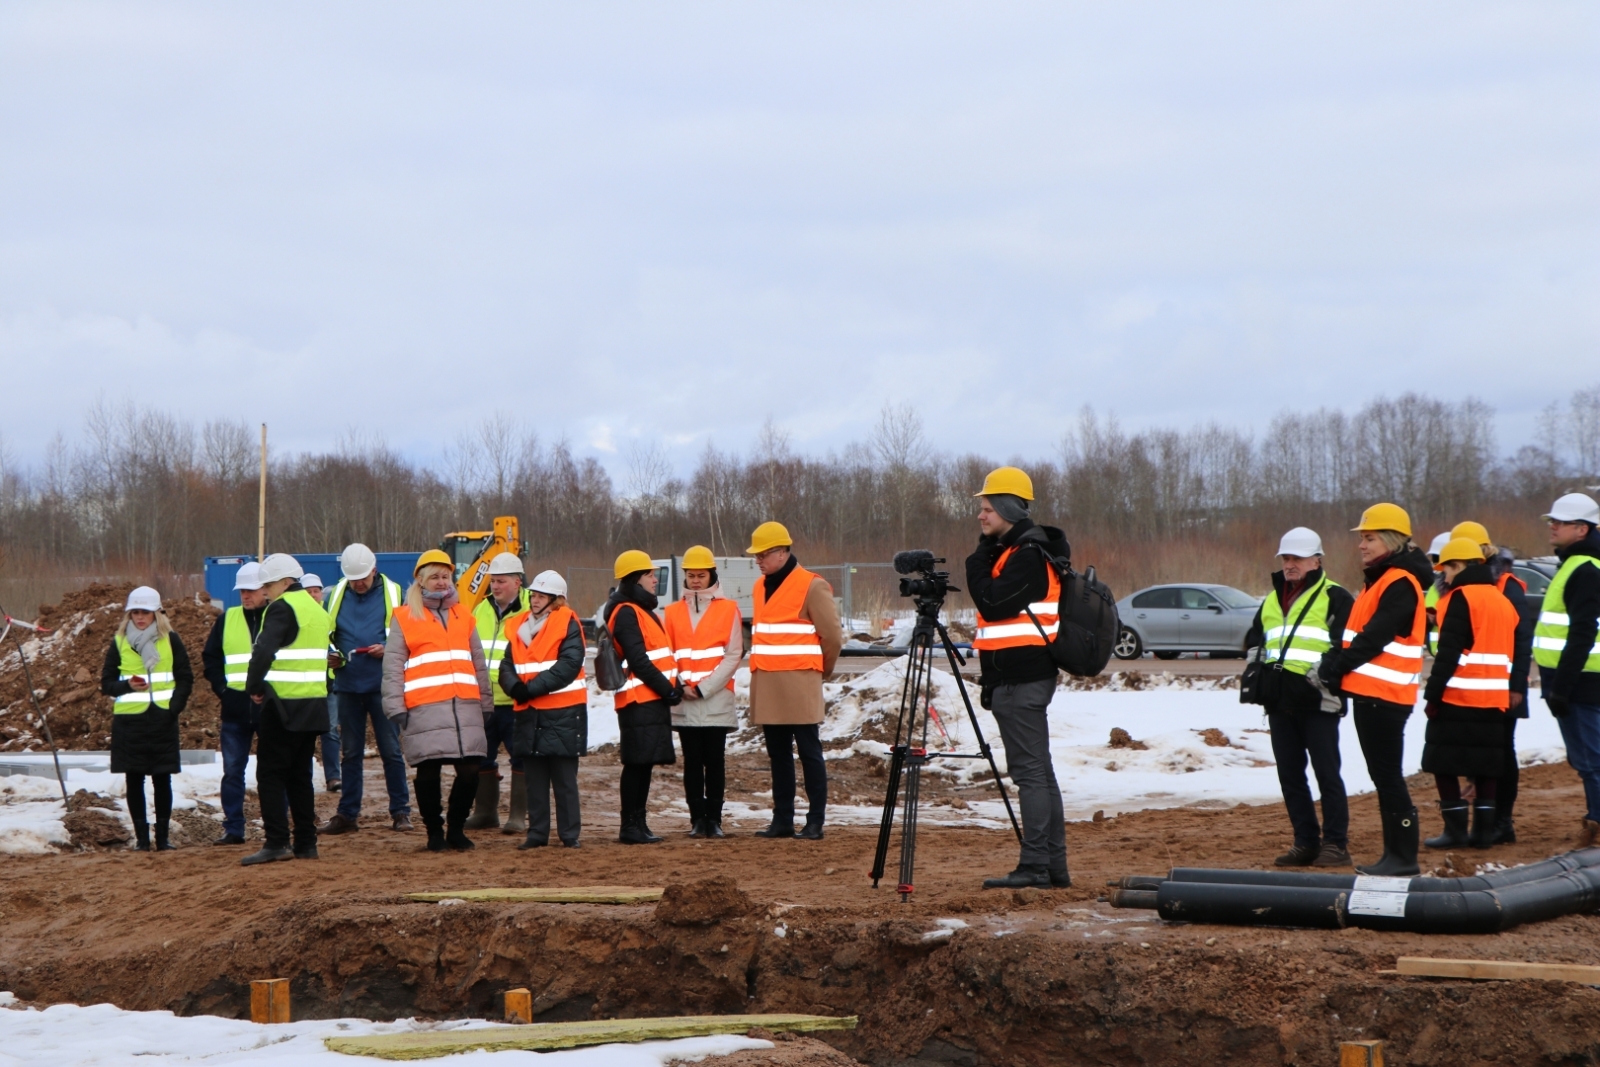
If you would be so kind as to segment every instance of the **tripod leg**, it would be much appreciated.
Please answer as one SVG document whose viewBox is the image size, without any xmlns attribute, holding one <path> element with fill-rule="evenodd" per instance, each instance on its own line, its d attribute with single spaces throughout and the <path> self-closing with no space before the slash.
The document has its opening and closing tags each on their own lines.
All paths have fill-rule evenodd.
<svg viewBox="0 0 1600 1067">
<path fill-rule="evenodd" d="M 888 778 L 888 782 L 873 866 L 871 873 L 873 888 L 877 888 L 884 872 L 898 795 L 901 773 L 908 747 L 897 743 L 892 750 Z"/>
<path fill-rule="evenodd" d="M 956 652 L 947 630 L 942 623 L 936 623 L 948 661 L 977 739 L 980 751 L 990 765 L 996 786 L 1000 794 L 1019 845 L 1023 838 L 1019 822 L 990 747 L 983 733 L 960 671 Z"/>
<path fill-rule="evenodd" d="M 902 831 L 901 855 L 898 890 L 902 902 L 908 902 L 914 890 L 914 872 L 919 799 L 920 795 L 920 771 L 927 758 L 918 750 L 910 753 Z"/>
</svg>

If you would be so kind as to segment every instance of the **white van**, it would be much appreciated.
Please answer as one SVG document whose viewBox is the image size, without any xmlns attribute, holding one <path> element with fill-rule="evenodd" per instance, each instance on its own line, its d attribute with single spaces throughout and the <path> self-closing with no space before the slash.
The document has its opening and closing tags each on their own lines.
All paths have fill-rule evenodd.
<svg viewBox="0 0 1600 1067">
<path fill-rule="evenodd" d="M 761 577 L 755 558 L 746 556 L 714 557 L 719 581 L 723 595 L 737 602 L 743 619 L 748 625 L 753 613 L 752 593 L 755 584 Z M 651 560 L 657 569 L 658 583 L 657 597 L 663 606 L 680 599 L 684 590 L 682 556 Z"/>
</svg>

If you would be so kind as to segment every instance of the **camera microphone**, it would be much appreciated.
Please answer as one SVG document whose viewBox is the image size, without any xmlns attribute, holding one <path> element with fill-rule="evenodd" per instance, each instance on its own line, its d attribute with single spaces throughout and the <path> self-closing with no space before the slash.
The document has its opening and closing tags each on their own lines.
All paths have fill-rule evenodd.
<svg viewBox="0 0 1600 1067">
<path fill-rule="evenodd" d="M 893 558 L 893 565 L 897 573 L 906 575 L 933 571 L 940 560 L 928 549 L 898 551 Z"/>
</svg>

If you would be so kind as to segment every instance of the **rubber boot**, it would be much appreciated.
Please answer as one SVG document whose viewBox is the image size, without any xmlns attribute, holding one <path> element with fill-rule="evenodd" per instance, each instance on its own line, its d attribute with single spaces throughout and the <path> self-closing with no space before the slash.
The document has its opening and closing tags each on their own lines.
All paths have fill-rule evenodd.
<svg viewBox="0 0 1600 1067">
<path fill-rule="evenodd" d="M 1497 808 L 1493 803 L 1486 805 L 1475 805 L 1473 811 L 1473 821 L 1469 847 L 1476 849 L 1489 849 L 1495 842 L 1497 823 Z"/>
<path fill-rule="evenodd" d="M 481 829 L 498 827 L 500 823 L 498 807 L 499 799 L 499 773 L 493 769 L 479 772 L 476 797 L 472 812 L 465 822 L 465 829 Z"/>
<path fill-rule="evenodd" d="M 509 808 L 509 816 L 500 831 L 505 835 L 526 834 L 527 828 L 526 814 L 527 800 L 527 789 L 525 773 L 518 771 L 512 771 L 511 778 Z"/>
<path fill-rule="evenodd" d="M 1469 842 L 1468 823 L 1469 809 L 1467 804 L 1461 803 L 1447 807 L 1441 807 L 1441 815 L 1444 821 L 1444 831 L 1440 835 L 1428 838 L 1423 844 L 1430 849 L 1449 849 L 1465 847 Z"/>
<path fill-rule="evenodd" d="M 1375 864 L 1357 868 L 1358 873 L 1384 877 L 1416 876 L 1421 871 L 1417 862 L 1419 838 L 1419 827 L 1417 811 L 1414 807 L 1403 811 L 1382 813 L 1382 817 L 1386 847 L 1384 856 Z"/>
</svg>

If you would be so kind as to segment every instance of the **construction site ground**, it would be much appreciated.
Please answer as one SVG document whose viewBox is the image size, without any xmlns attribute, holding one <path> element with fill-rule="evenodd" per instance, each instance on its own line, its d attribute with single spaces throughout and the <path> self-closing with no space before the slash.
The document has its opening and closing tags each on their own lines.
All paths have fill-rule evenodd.
<svg viewBox="0 0 1600 1067">
<path fill-rule="evenodd" d="M 822 842 L 754 838 L 761 821 L 730 823 L 725 841 L 688 838 L 676 768 L 657 768 L 652 820 L 664 843 L 633 847 L 615 844 L 617 762 L 609 752 L 583 760 L 584 847 L 516 851 L 516 837 L 478 830 L 472 853 L 426 853 L 421 834 L 389 830 L 380 766 L 369 758 L 362 831 L 321 840 L 321 859 L 240 868 L 243 849 L 194 844 L 160 855 L 107 849 L 7 859 L 0 867 L 0 987 L 31 1003 L 113 1003 L 125 1008 L 248 1016 L 251 979 L 290 978 L 295 1017 L 492 1017 L 503 989 L 528 986 L 540 1019 L 744 1012 L 798 1012 L 861 1017 L 858 1030 L 779 1042 L 774 1052 L 743 1052 L 729 1062 L 804 1064 L 1336 1064 L 1341 1040 L 1384 1039 L 1391 1064 L 1586 1064 L 1600 1061 L 1600 990 L 1565 983 L 1432 980 L 1382 975 L 1402 955 L 1595 963 L 1600 916 L 1569 917 L 1492 936 L 1468 937 L 1167 925 L 1150 912 L 1117 911 L 1097 902 L 1108 878 L 1184 865 L 1264 868 L 1290 841 L 1282 806 L 1144 811 L 1069 824 L 1073 888 L 1056 891 L 982 891 L 979 880 L 1012 867 L 1017 848 L 1008 830 L 924 826 L 919 838 L 914 897 L 903 904 L 894 890 L 898 833 L 884 887 L 869 887 L 876 828 L 831 826 Z M 1525 771 L 1516 844 L 1448 858 L 1462 874 L 1487 861 L 1509 864 L 1542 858 L 1570 846 L 1582 792 L 1564 764 Z M 485 886 L 655 885 L 673 888 L 660 906 L 410 903 L 405 894 Z M 863 757 L 832 762 L 834 796 L 881 797 L 884 780 Z M 732 759 L 729 798 L 759 804 L 768 784 L 764 761 L 752 753 Z M 1353 798 L 1352 852 L 1373 859 L 1381 848 L 1374 797 Z M 958 806 L 985 791 L 929 779 L 926 804 Z M 1412 787 L 1426 802 L 1432 781 L 1418 775 Z M 321 793 L 318 811 L 331 814 L 337 797 Z M 1425 802 L 1425 830 L 1438 822 Z"/>
</svg>

